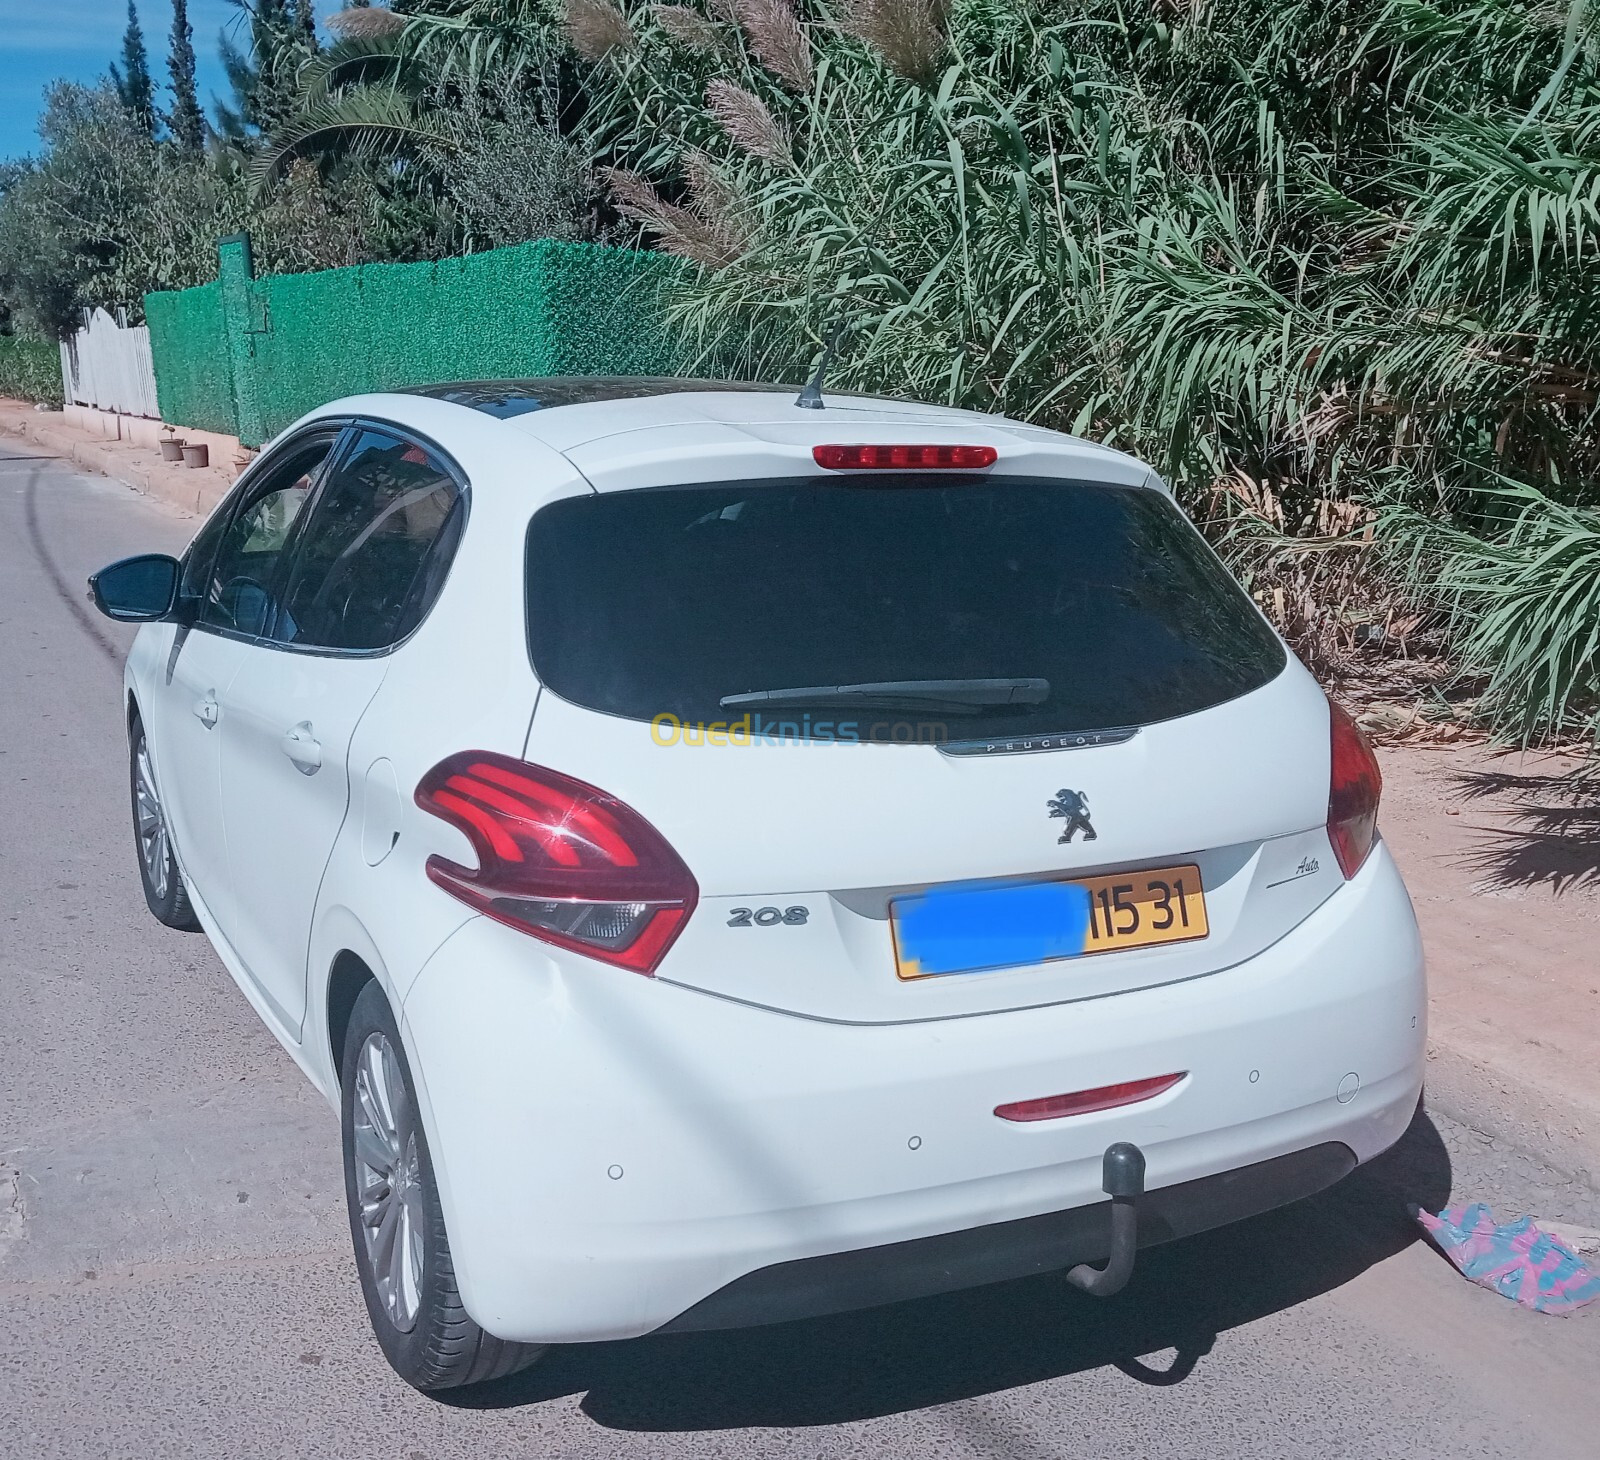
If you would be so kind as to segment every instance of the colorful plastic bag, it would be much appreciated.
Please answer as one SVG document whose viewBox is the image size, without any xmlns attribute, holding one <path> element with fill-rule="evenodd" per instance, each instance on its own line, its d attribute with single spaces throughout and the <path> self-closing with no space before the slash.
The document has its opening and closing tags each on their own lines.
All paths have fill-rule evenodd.
<svg viewBox="0 0 1600 1460">
<path fill-rule="evenodd" d="M 1564 1314 L 1600 1298 L 1600 1276 L 1556 1237 L 1540 1229 L 1528 1215 L 1498 1227 L 1488 1206 L 1481 1202 L 1445 1209 L 1436 1216 L 1418 1210 L 1416 1219 L 1449 1260 L 1472 1281 L 1537 1312 Z"/>
</svg>

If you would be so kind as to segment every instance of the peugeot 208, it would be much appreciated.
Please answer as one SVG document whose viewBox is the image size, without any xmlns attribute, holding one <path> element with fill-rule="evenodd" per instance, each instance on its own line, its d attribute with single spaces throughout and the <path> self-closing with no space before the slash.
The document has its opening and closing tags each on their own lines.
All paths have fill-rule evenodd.
<svg viewBox="0 0 1600 1460">
<path fill-rule="evenodd" d="M 789 388 L 593 378 L 463 384 L 335 401 L 289 428 L 250 466 L 181 559 L 130 558 L 96 575 L 98 606 L 142 627 L 125 669 L 133 816 L 144 893 L 159 920 L 205 931 L 246 997 L 341 1116 L 350 1225 L 364 1298 L 384 1353 L 410 1383 L 431 1390 L 509 1373 L 552 1344 L 781 1321 L 1060 1268 L 1089 1292 L 1110 1293 L 1147 1247 L 1317 1192 L 1397 1141 L 1419 1099 L 1425 1035 L 1422 954 L 1406 891 L 1376 828 L 1380 774 L 1360 731 L 1322 693 L 1145 466 L 1117 452 L 1022 423 L 947 408 L 831 394 L 802 410 Z"/>
</svg>

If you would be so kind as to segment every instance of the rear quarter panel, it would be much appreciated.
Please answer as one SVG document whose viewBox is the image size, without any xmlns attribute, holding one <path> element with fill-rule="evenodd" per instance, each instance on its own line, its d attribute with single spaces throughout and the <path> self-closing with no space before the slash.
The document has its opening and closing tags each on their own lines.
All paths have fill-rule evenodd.
<svg viewBox="0 0 1600 1460">
<path fill-rule="evenodd" d="M 425 862 L 434 852 L 473 865 L 474 857 L 462 834 L 416 807 L 412 793 L 425 772 L 448 754 L 475 748 L 521 755 L 538 692 L 526 647 L 523 588 L 525 528 L 530 514 L 547 499 L 591 490 L 561 455 L 460 407 L 427 402 L 452 430 L 433 429 L 431 435 L 456 458 L 468 480 L 469 520 L 439 599 L 415 634 L 392 653 L 382 685 L 354 735 L 350 752 L 350 805 L 320 890 L 309 946 L 306 1054 L 325 1070 L 324 1090 L 337 1092 L 327 1020 L 327 983 L 340 952 L 356 952 L 382 984 L 397 1011 L 414 977 L 436 948 L 474 914 L 428 879 Z"/>
</svg>

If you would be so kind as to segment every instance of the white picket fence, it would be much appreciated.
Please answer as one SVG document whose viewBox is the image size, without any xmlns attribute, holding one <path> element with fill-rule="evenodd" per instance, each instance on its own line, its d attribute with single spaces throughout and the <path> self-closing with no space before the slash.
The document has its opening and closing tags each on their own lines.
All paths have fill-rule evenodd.
<svg viewBox="0 0 1600 1460">
<path fill-rule="evenodd" d="M 103 309 L 96 308 L 81 328 L 60 345 L 65 398 L 68 402 L 122 414 L 158 418 L 159 412 L 148 327 L 124 325 Z"/>
</svg>

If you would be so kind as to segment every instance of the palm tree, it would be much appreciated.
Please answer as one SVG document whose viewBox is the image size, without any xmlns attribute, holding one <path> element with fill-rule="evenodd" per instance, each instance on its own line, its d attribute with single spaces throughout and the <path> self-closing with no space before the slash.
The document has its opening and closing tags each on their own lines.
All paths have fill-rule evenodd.
<svg viewBox="0 0 1600 1460">
<path fill-rule="evenodd" d="M 386 9 L 360 7 L 337 14 L 328 22 L 336 37 L 333 44 L 305 62 L 297 71 L 294 101 L 253 158 L 252 174 L 259 189 L 265 189 L 296 157 L 364 157 L 445 145 L 445 132 L 422 113 L 421 102 L 437 78 L 403 41 L 404 21 Z"/>
</svg>

